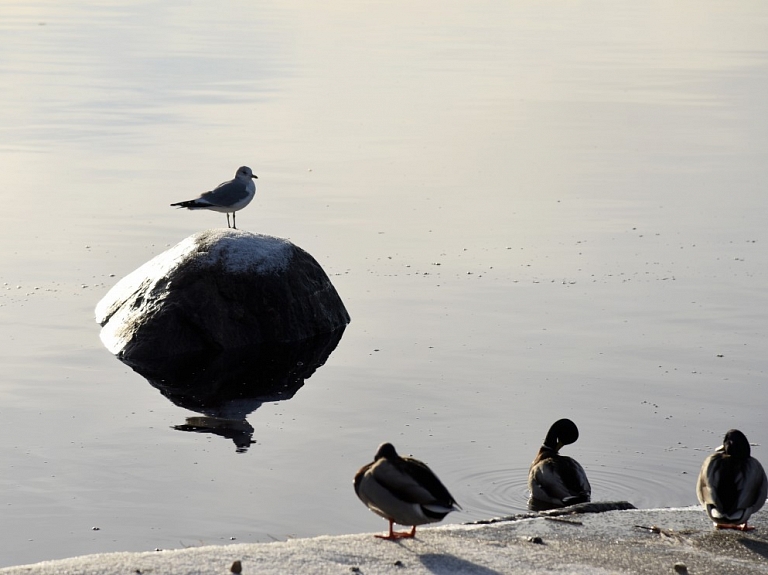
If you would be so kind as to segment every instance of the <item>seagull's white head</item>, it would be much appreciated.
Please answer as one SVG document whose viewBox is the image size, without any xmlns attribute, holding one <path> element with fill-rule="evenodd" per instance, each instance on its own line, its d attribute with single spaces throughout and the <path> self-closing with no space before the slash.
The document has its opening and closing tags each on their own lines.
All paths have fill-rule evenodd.
<svg viewBox="0 0 768 575">
<path fill-rule="evenodd" d="M 237 171 L 235 177 L 238 178 L 247 180 L 254 179 L 258 179 L 256 175 L 253 174 L 251 168 L 245 166 L 241 166 Z"/>
</svg>

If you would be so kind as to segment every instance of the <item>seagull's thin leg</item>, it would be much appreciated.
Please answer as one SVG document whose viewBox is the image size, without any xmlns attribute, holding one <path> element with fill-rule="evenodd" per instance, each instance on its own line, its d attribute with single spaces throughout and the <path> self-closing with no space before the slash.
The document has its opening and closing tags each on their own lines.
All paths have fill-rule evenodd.
<svg viewBox="0 0 768 575">
<path fill-rule="evenodd" d="M 233 221 L 233 229 L 236 229 L 236 225 L 235 220 L 236 212 L 234 212 L 232 213 Z"/>
<path fill-rule="evenodd" d="M 226 216 L 227 216 L 228 228 L 232 227 L 230 225 L 230 221 L 229 214 L 227 211 Z"/>
</svg>

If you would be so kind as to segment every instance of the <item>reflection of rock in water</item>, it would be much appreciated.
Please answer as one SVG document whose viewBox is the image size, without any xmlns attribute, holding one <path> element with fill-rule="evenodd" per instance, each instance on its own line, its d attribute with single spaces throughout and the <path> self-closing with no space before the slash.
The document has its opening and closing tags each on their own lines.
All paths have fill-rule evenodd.
<svg viewBox="0 0 768 575">
<path fill-rule="evenodd" d="M 232 440 L 236 445 L 238 453 L 243 453 L 247 451 L 250 446 L 257 442 L 251 438 L 255 429 L 244 419 L 239 421 L 234 419 L 224 419 L 215 417 L 200 416 L 196 417 L 189 417 L 186 424 L 173 426 L 173 429 L 201 433 L 209 433 L 221 436 Z"/>
<path fill-rule="evenodd" d="M 318 367 L 322 366 L 340 341 L 344 327 L 332 333 L 293 343 L 269 343 L 242 349 L 205 354 L 189 354 L 142 362 L 122 360 L 176 405 L 208 416 L 189 418 L 186 424 L 173 427 L 178 430 L 213 433 L 232 439 L 238 447 L 238 451 L 245 451 L 252 442 L 253 429 L 244 418 L 264 403 L 290 399 Z"/>
</svg>

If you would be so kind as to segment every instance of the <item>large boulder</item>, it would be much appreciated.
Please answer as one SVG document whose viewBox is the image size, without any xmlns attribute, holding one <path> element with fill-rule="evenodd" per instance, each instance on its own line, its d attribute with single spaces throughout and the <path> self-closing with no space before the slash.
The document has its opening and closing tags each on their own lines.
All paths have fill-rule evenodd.
<svg viewBox="0 0 768 575">
<path fill-rule="evenodd" d="M 95 307 L 96 321 L 102 325 L 100 337 L 107 349 L 126 362 L 134 364 L 191 353 L 215 353 L 273 342 L 284 343 L 298 342 L 337 331 L 349 323 L 350 318 L 339 296 L 324 271 L 312 256 L 287 240 L 231 229 L 214 229 L 195 234 L 154 258 L 118 282 Z"/>
</svg>

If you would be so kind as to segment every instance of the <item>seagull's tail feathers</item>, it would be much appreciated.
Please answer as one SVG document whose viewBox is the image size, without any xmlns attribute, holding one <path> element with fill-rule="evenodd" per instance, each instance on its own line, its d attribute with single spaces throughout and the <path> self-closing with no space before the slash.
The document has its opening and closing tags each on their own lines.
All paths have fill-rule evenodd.
<svg viewBox="0 0 768 575">
<path fill-rule="evenodd" d="M 173 207 L 177 207 L 191 209 L 211 207 L 209 203 L 202 202 L 198 200 L 187 200 L 189 201 L 184 201 L 176 203 L 170 204 Z"/>
</svg>

